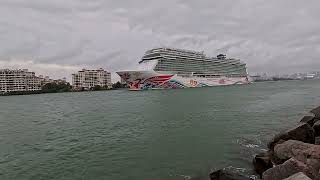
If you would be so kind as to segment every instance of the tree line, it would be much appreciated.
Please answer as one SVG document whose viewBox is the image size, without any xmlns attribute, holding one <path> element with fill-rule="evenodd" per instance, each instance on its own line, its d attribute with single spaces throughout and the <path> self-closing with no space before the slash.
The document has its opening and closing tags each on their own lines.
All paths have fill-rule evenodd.
<svg viewBox="0 0 320 180">
<path fill-rule="evenodd" d="M 59 83 L 51 82 L 53 83 L 48 83 L 42 86 L 41 89 L 42 90 L 34 91 L 14 91 L 0 94 L 0 95 L 4 96 L 13 95 L 24 95 L 33 94 L 52 93 L 73 92 L 81 91 L 85 91 L 84 89 L 80 90 L 73 90 L 71 85 L 69 84 L 71 83 Z M 119 82 L 112 84 L 112 86 L 111 88 L 107 86 L 103 87 L 97 85 L 89 89 L 88 91 L 96 91 L 109 90 L 125 88 L 127 87 L 126 85 Z"/>
</svg>

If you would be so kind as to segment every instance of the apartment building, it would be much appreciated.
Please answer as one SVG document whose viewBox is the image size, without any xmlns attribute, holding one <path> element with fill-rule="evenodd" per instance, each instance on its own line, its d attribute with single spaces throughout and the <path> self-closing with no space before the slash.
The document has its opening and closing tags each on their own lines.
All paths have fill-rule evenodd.
<svg viewBox="0 0 320 180">
<path fill-rule="evenodd" d="M 85 90 L 89 90 L 96 86 L 105 87 L 111 87 L 111 73 L 104 70 L 104 69 L 101 68 L 96 70 L 91 70 L 83 69 L 74 74 L 72 74 L 72 82 L 73 88 L 79 90 L 83 89 Z"/>
<path fill-rule="evenodd" d="M 37 76 L 36 77 L 34 72 L 30 72 L 26 69 L 19 69 L 15 70 L 5 69 L 0 69 L 0 93 L 4 93 L 16 91 L 36 91 L 41 90 L 41 81 Z"/>
<path fill-rule="evenodd" d="M 39 76 L 41 83 L 42 86 L 47 84 L 49 83 L 62 84 L 66 84 L 67 82 L 66 78 L 65 77 L 61 79 L 52 79 L 48 76 L 39 75 L 41 76 Z"/>
</svg>

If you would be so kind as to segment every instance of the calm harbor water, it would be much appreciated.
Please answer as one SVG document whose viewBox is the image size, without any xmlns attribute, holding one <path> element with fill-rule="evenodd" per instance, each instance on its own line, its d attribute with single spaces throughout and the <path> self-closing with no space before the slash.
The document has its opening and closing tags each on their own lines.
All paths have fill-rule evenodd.
<svg viewBox="0 0 320 180">
<path fill-rule="evenodd" d="M 113 91 L 71 93 L 0 97 L 0 180 L 44 179 L 75 180 L 83 179 L 132 180 L 180 180 L 187 176 L 206 174 L 211 168 L 219 168 L 228 166 L 250 168 L 252 155 L 265 147 L 266 141 L 275 133 L 280 130 L 291 126 L 298 121 L 300 117 L 316 106 L 320 104 L 320 81 L 289 81 L 285 82 L 270 82 L 258 83 L 247 86 L 238 86 L 173 90 L 160 90 L 137 92 L 130 92 L 125 90 Z"/>
</svg>

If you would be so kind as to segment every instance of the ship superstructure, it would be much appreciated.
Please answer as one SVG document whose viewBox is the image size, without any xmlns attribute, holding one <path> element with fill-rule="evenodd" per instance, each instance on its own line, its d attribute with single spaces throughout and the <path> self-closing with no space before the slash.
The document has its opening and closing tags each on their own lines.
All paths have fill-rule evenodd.
<svg viewBox="0 0 320 180">
<path fill-rule="evenodd" d="M 146 52 L 139 63 L 141 70 L 137 71 L 123 71 L 118 73 L 122 79 L 127 82 L 131 89 L 139 90 L 144 89 L 175 88 L 195 87 L 212 86 L 238 84 L 248 84 L 249 82 L 246 68 L 246 64 L 237 59 L 228 58 L 224 55 L 220 54 L 216 57 L 208 57 L 202 52 L 170 48 L 157 48 L 146 51 Z"/>
<path fill-rule="evenodd" d="M 163 72 L 170 72 L 176 74 L 187 74 L 212 75 L 235 76 L 247 76 L 246 68 L 246 64 L 242 63 L 239 59 L 227 59 L 225 55 L 221 54 L 216 57 L 208 57 L 202 52 L 200 52 L 185 50 L 169 48 L 156 48 L 158 49 L 153 49 L 146 52 L 142 59 L 139 63 L 145 63 L 149 61 L 158 61 L 153 69 L 154 71 Z"/>
</svg>

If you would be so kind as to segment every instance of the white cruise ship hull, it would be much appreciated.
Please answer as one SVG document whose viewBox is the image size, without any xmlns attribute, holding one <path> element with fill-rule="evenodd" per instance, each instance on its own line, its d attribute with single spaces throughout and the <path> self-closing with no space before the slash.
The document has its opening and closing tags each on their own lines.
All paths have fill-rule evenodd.
<svg viewBox="0 0 320 180">
<path fill-rule="evenodd" d="M 153 71 L 122 71 L 117 73 L 122 79 L 122 80 L 126 82 L 131 90 L 136 90 L 159 89 L 169 89 L 186 88 L 203 87 L 218 86 L 222 86 L 240 84 L 250 84 L 250 80 L 246 77 L 208 77 L 210 78 L 204 77 L 197 77 L 193 76 L 183 77 L 175 74 L 165 73 L 161 73 Z"/>
</svg>

